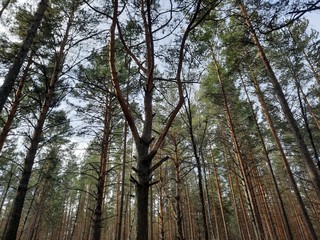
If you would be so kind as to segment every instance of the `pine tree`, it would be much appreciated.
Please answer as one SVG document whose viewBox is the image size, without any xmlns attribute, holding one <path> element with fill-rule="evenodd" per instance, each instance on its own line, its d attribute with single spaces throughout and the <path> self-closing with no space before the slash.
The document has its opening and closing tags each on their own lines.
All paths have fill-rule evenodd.
<svg viewBox="0 0 320 240">
<path fill-rule="evenodd" d="M 22 65 L 26 57 L 36 35 L 39 27 L 42 21 L 44 14 L 48 7 L 48 0 L 40 0 L 37 11 L 34 16 L 34 19 L 30 26 L 30 27 L 22 44 L 5 78 L 3 84 L 0 88 L 0 113 L 2 112 L 3 108 L 8 97 L 11 92 Z"/>
</svg>

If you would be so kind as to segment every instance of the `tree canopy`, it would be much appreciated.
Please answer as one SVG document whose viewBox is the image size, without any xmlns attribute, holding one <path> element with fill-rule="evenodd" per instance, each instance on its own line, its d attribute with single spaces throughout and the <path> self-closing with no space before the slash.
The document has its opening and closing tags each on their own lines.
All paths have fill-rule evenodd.
<svg viewBox="0 0 320 240">
<path fill-rule="evenodd" d="M 320 46 L 319 29 L 312 29 L 309 18 L 310 14 L 319 14 L 320 0 L 294 1 L 288 0 L 266 1 L 176 0 L 164 1 L 38 0 L 37 4 L 20 0 L 3 0 L 0 5 L 0 164 L 0 235 L 2 240 L 23 239 L 117 239 L 181 239 L 289 239 L 316 239 L 320 238 Z"/>
</svg>

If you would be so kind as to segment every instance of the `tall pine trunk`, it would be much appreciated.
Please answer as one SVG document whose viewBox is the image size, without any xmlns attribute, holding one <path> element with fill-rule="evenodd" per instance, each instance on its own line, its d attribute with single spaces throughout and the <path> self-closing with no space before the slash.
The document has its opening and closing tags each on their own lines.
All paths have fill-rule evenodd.
<svg viewBox="0 0 320 240">
<path fill-rule="evenodd" d="M 212 54 L 214 60 L 214 64 L 216 68 L 218 80 L 220 85 L 223 98 L 223 101 L 225 112 L 227 123 L 237 159 L 239 165 L 240 173 L 241 173 L 250 207 L 251 207 L 256 238 L 260 240 L 265 238 L 265 235 L 259 210 L 256 197 L 253 188 L 253 186 L 248 169 L 248 167 L 245 162 L 243 154 L 240 148 L 239 142 L 235 131 L 234 124 L 232 120 L 228 102 L 226 94 L 224 85 L 222 79 L 221 80 L 220 68 L 216 60 L 214 55 Z"/>
<path fill-rule="evenodd" d="M 15 94 L 15 98 L 13 102 L 6 121 L 2 129 L 0 136 L 0 153 L 2 149 L 11 127 L 15 116 L 18 109 L 19 104 L 21 99 L 23 87 L 24 87 L 28 74 L 29 70 L 33 60 L 32 57 L 33 56 L 30 56 L 26 67 L 22 76 L 19 83 L 18 88 Z"/>
<path fill-rule="evenodd" d="M 125 183 L 126 169 L 126 165 L 127 147 L 127 124 L 126 122 L 124 127 L 123 146 L 122 164 L 121 181 L 121 187 L 120 206 L 117 227 L 117 240 L 121 240 L 122 233 L 123 217 L 124 202 L 125 190 Z"/>
<path fill-rule="evenodd" d="M 246 10 L 241 0 L 237 0 L 241 13 L 246 24 L 250 32 L 253 41 L 270 80 L 273 86 L 274 90 L 282 108 L 284 114 L 294 137 L 295 142 L 300 152 L 302 158 L 306 166 L 310 179 L 317 194 L 320 200 L 320 176 L 314 163 L 310 153 L 296 121 L 290 108 L 283 92 L 280 84 L 272 68 L 263 48 L 261 44 L 254 28 L 249 18 Z M 313 237 L 316 237 L 315 233 L 312 233 Z"/>
<path fill-rule="evenodd" d="M 28 188 L 28 184 L 30 179 L 33 166 L 39 143 L 40 143 L 43 132 L 43 128 L 44 124 L 49 112 L 51 103 L 54 96 L 55 91 L 55 87 L 58 80 L 58 76 L 61 72 L 64 58 L 65 55 L 64 52 L 68 39 L 69 33 L 73 19 L 74 12 L 72 12 L 69 19 L 64 37 L 60 47 L 59 53 L 57 55 L 55 64 L 46 95 L 45 100 L 41 108 L 40 114 L 33 132 L 27 154 L 24 160 L 24 164 L 21 177 L 16 193 L 13 204 L 12 209 L 8 223 L 8 227 L 5 233 L 4 240 L 12 240 L 16 238 L 17 233 L 22 212 Z"/>
<path fill-rule="evenodd" d="M 295 83 L 297 90 L 297 92 L 301 114 L 303 118 L 306 131 L 308 134 L 309 140 L 313 150 L 314 158 L 316 159 L 316 163 L 319 170 L 320 170 L 320 161 L 317 148 L 316 147 L 314 140 L 314 137 L 310 128 L 309 123 L 308 117 L 304 106 L 302 102 L 301 94 L 302 90 L 301 86 L 297 79 L 295 77 Z"/>
<path fill-rule="evenodd" d="M 296 197 L 298 202 L 298 207 L 300 210 L 303 217 L 303 220 L 305 224 L 312 239 L 317 239 L 316 234 L 310 219 L 306 208 L 301 195 L 299 191 L 298 186 L 295 180 L 288 161 L 281 143 L 269 112 L 267 108 L 267 105 L 263 97 L 263 95 L 255 75 L 251 72 L 251 77 L 258 96 L 258 99 L 262 108 L 263 115 L 264 115 L 266 119 L 270 129 L 272 135 L 276 143 L 278 149 L 280 153 L 282 161 L 284 165 L 285 170 L 289 177 L 289 181 Z"/>
<path fill-rule="evenodd" d="M 266 160 L 271 177 L 273 183 L 277 194 L 277 198 L 280 209 L 280 211 L 285 229 L 287 239 L 292 240 L 293 238 L 292 232 L 290 226 L 287 214 L 285 210 L 284 204 L 280 191 L 271 163 L 264 139 L 258 123 L 256 114 L 254 111 L 248 92 L 244 82 L 242 76 L 241 77 L 242 83 L 245 91 L 253 118 L 258 134 L 263 150 L 263 152 L 266 158 Z"/>
<path fill-rule="evenodd" d="M 1 199 L 0 204 L 0 216 L 4 216 L 2 214 L 3 209 L 4 209 L 3 207 L 5 204 L 6 199 L 9 191 L 10 189 L 11 183 L 14 177 L 14 173 L 16 169 L 16 167 L 14 163 L 11 163 L 10 168 L 10 169 L 7 174 L 10 176 L 6 176 L 6 180 L 7 180 L 6 186 L 3 185 L 2 187 L 3 187 Z M 1 221 L 0 223 L 0 230 L 1 228 Z"/>
<path fill-rule="evenodd" d="M 105 194 L 104 190 L 105 188 L 105 184 L 107 169 L 106 170 L 107 165 L 109 145 L 109 141 L 111 128 L 111 119 L 112 115 L 111 110 L 111 94 L 108 93 L 106 97 L 105 106 L 104 120 L 103 137 L 101 145 L 100 162 L 99 167 L 97 187 L 97 191 L 96 204 L 94 213 L 93 232 L 92 240 L 100 240 L 101 238 L 102 223 L 103 219 L 102 220 L 103 213 L 102 215 L 103 207 L 103 201 Z"/>
<path fill-rule="evenodd" d="M 181 167 L 180 169 L 181 163 L 181 162 L 179 150 L 178 145 L 177 137 L 174 133 L 171 138 L 173 143 L 174 151 L 174 155 L 172 159 L 173 160 L 175 176 L 175 203 L 174 210 L 175 208 L 176 233 L 176 237 L 174 237 L 178 240 L 183 240 L 185 239 L 183 229 L 183 221 L 182 201 L 183 203 L 181 189 L 182 180 L 180 175 Z"/>
<path fill-rule="evenodd" d="M 304 98 L 305 103 L 307 106 L 307 108 L 313 119 L 318 128 L 319 131 L 320 129 L 320 121 L 318 117 L 315 113 L 311 106 L 307 97 L 303 91 L 302 90 L 301 88 L 301 93 L 303 96 L 303 100 Z"/>
<path fill-rule="evenodd" d="M 193 131 L 193 118 L 191 110 L 191 105 L 190 100 L 191 99 L 187 98 L 188 102 L 187 103 L 186 109 L 187 115 L 187 123 L 191 140 L 192 148 L 194 157 L 196 161 L 197 174 L 198 180 L 198 185 L 199 195 L 201 206 L 202 221 L 204 233 L 204 239 L 207 240 L 209 239 L 208 227 L 206 210 L 206 206 L 204 193 L 203 188 L 203 181 L 202 172 L 203 172 L 200 160 L 199 152 L 195 137 Z"/>
<path fill-rule="evenodd" d="M 214 159 L 213 160 L 213 169 L 214 173 L 215 181 L 218 197 L 221 214 L 224 231 L 225 237 L 224 239 L 228 240 L 229 238 L 229 234 L 228 230 L 227 225 L 225 214 L 225 209 L 223 204 L 222 193 L 221 189 L 220 184 L 219 178 L 217 170 L 217 165 Z"/>
<path fill-rule="evenodd" d="M 32 23 L 31 24 L 26 36 L 14 60 L 12 65 L 9 70 L 4 80 L 3 84 L 0 88 L 0 113 L 1 113 L 6 101 L 8 97 L 11 92 L 17 77 L 24 62 L 30 48 L 36 35 L 48 6 L 49 0 L 41 0 L 39 4 Z"/>
<path fill-rule="evenodd" d="M 242 226 L 244 225 L 242 223 L 241 225 L 241 220 L 239 214 L 237 201 L 235 193 L 233 184 L 233 180 L 230 172 L 230 168 L 231 167 L 227 166 L 227 172 L 228 180 L 230 191 L 231 196 L 234 210 L 235 215 L 237 220 L 238 230 L 241 237 L 241 240 L 244 240 L 245 238 L 245 231 Z M 246 217 L 245 220 L 246 230 L 248 227 L 246 221 Z M 250 236 L 248 233 L 248 239 L 250 239 L 249 236 Z M 224 157 L 225 159 L 225 156 Z"/>
</svg>

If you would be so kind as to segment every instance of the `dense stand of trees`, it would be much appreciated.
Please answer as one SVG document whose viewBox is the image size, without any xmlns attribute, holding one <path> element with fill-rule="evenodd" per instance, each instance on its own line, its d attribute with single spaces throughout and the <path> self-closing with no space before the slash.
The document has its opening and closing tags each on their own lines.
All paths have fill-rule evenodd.
<svg viewBox="0 0 320 240">
<path fill-rule="evenodd" d="M 161 1 L 39 0 L 37 5 L 23 1 L 3 0 L 0 7 L 1 32 L 0 61 L 0 238 L 4 240 L 32 239 L 95 239 L 181 239 L 320 239 L 320 42 L 319 33 L 310 27 L 306 15 L 319 10 L 319 1 L 221 1 L 217 0 Z"/>
</svg>

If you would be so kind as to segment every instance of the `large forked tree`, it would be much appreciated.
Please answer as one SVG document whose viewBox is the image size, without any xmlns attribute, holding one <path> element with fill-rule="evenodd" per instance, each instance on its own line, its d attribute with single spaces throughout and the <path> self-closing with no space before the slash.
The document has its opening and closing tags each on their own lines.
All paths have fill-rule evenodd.
<svg viewBox="0 0 320 240">
<path fill-rule="evenodd" d="M 116 0 L 113 3 L 113 8 L 112 21 L 110 31 L 109 56 L 109 62 L 112 81 L 116 96 L 130 128 L 135 143 L 137 154 L 137 167 L 134 169 L 138 179 L 132 178 L 135 183 L 136 191 L 137 216 L 136 237 L 141 240 L 148 239 L 148 201 L 150 182 L 152 172 L 160 166 L 168 157 L 166 157 L 156 163 L 152 163 L 152 160 L 163 143 L 171 125 L 182 106 L 184 101 L 183 90 L 183 84 L 181 78 L 186 48 L 187 39 L 191 31 L 199 25 L 214 6 L 215 4 L 211 3 L 208 9 L 202 0 L 192 1 L 188 3 L 176 3 L 180 5 L 178 10 L 188 14 L 189 22 L 185 22 L 180 20 L 175 29 L 179 27 L 184 30 L 174 51 L 179 53 L 174 74 L 174 81 L 177 85 L 178 98 L 161 131 L 160 132 L 155 142 L 152 134 L 154 118 L 153 105 L 153 97 L 155 86 L 156 73 L 155 68 L 155 59 L 156 53 L 155 44 L 157 40 L 156 34 L 169 28 L 171 24 L 173 10 L 172 1 L 168 11 L 166 11 L 168 18 L 164 24 L 159 24 L 159 18 L 165 15 L 165 11 L 159 11 L 160 3 L 148 0 L 136 2 L 133 6 L 124 6 L 124 8 L 134 7 L 135 12 L 140 12 L 139 32 L 143 32 L 144 60 L 138 60 L 143 55 L 140 51 L 136 56 L 130 47 L 131 42 L 127 42 L 123 34 L 123 29 L 120 23 L 120 16 L 124 9 L 120 10 L 119 2 Z M 144 89 L 143 101 L 144 113 L 141 132 L 139 131 L 134 114 L 131 110 L 130 106 L 121 90 L 120 82 L 117 75 L 116 58 L 117 47 L 116 41 L 119 37 L 123 48 L 136 64 L 142 76 Z"/>
</svg>

